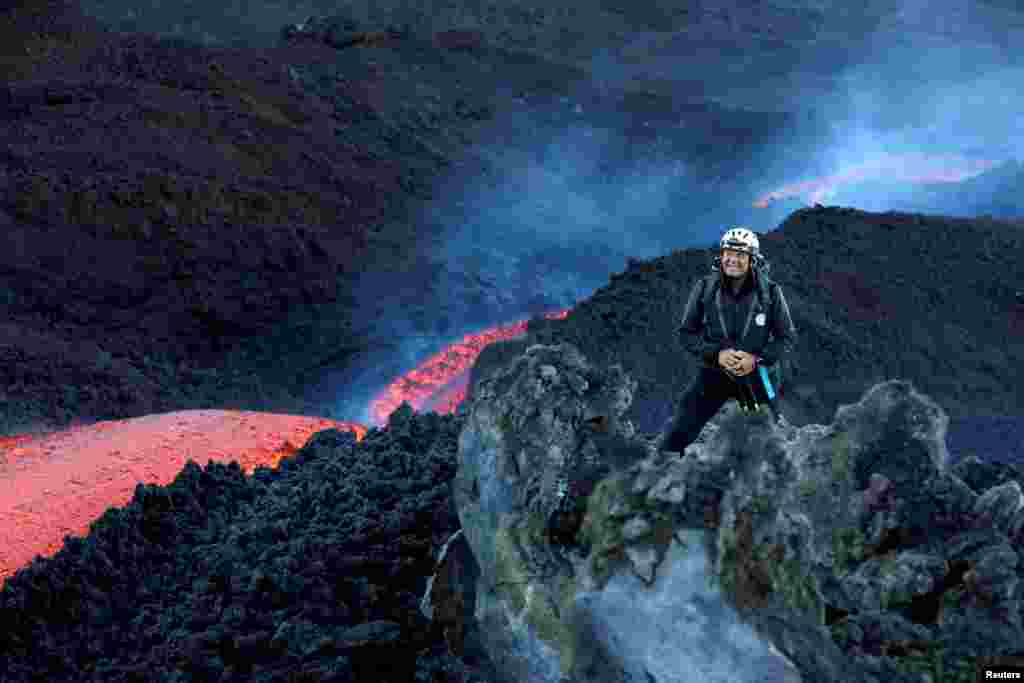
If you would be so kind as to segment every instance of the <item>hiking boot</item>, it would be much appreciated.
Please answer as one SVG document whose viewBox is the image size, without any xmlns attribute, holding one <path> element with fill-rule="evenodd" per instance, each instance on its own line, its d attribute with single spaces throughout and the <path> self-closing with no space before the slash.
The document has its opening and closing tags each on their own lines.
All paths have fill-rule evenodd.
<svg viewBox="0 0 1024 683">
<path fill-rule="evenodd" d="M 550 514 L 546 526 L 546 534 L 549 541 L 553 544 L 568 547 L 576 546 L 577 541 L 576 536 L 579 529 L 582 525 L 583 512 L 569 506 L 555 508 Z"/>
<path fill-rule="evenodd" d="M 547 534 L 551 541 L 565 545 L 574 535 L 579 523 L 577 519 L 575 499 L 571 492 L 567 479 L 563 476 L 556 482 L 556 492 L 557 504 L 549 515 L 546 526 Z"/>
</svg>

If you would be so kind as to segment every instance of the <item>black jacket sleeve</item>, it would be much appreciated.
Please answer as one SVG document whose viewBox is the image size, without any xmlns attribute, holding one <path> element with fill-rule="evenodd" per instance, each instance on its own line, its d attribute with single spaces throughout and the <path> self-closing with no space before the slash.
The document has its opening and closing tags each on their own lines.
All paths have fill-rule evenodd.
<svg viewBox="0 0 1024 683">
<path fill-rule="evenodd" d="M 781 288 L 776 285 L 775 290 L 775 298 L 771 317 L 772 323 L 772 337 L 760 353 L 763 363 L 770 366 L 785 358 L 794 349 L 797 339 L 797 332 L 791 316 L 789 308 Z"/>
<path fill-rule="evenodd" d="M 690 353 L 708 365 L 714 367 L 718 365 L 717 357 L 722 348 L 718 342 L 706 339 L 705 330 L 703 324 L 703 288 L 705 280 L 701 278 L 695 284 L 691 292 L 680 324 L 677 330 L 681 345 Z"/>
</svg>

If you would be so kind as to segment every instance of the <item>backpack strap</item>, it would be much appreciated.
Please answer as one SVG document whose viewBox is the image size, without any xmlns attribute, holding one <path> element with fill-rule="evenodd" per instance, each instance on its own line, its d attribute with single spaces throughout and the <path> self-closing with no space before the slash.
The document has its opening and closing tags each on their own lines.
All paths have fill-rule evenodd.
<svg viewBox="0 0 1024 683">
<path fill-rule="evenodd" d="M 782 359 L 770 366 L 765 366 L 765 369 L 770 376 L 775 391 L 777 395 L 781 395 L 783 386 L 788 370 L 786 366 L 789 360 Z M 779 290 L 779 285 L 767 278 L 759 278 L 759 295 L 763 304 L 767 301 L 767 307 L 770 316 L 773 307 L 777 300 L 777 293 Z"/>
<path fill-rule="evenodd" d="M 773 281 L 764 276 L 757 277 L 758 284 L 756 289 L 759 300 L 762 306 L 770 311 L 771 305 L 775 303 L 775 295 L 778 285 Z M 703 297 L 705 305 L 712 303 L 719 287 L 721 284 L 721 277 L 717 272 L 704 276 Z"/>
<path fill-rule="evenodd" d="M 704 310 L 704 323 L 707 324 L 707 318 L 715 304 L 715 297 L 721 284 L 721 275 L 714 273 L 705 276 L 702 291 Z M 761 306 L 770 314 L 776 299 L 777 284 L 763 276 L 758 276 L 756 291 Z"/>
<path fill-rule="evenodd" d="M 707 326 L 711 312 L 714 308 L 715 304 L 715 298 L 720 282 L 720 278 L 717 274 L 713 273 L 705 276 L 702 289 L 703 311 L 703 325 Z"/>
<path fill-rule="evenodd" d="M 778 285 L 763 275 L 757 275 L 758 284 L 757 291 L 762 307 L 767 309 L 770 313 L 773 304 L 775 303 L 775 295 Z"/>
</svg>

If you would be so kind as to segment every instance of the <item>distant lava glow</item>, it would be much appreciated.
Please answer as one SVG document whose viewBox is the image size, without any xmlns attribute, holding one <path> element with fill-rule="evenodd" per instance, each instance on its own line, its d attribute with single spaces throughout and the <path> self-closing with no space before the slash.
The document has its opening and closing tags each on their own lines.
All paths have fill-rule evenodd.
<svg viewBox="0 0 1024 683">
<path fill-rule="evenodd" d="M 510 339 L 525 333 L 528 320 L 522 320 L 515 323 L 495 327 L 473 334 L 469 334 L 421 363 L 414 369 L 392 382 L 370 403 L 370 419 L 379 426 L 386 424 L 388 417 L 404 400 L 417 410 L 432 410 L 439 413 L 452 413 L 465 398 L 468 385 L 468 371 L 484 347 L 493 342 Z M 570 313 L 568 309 L 543 315 L 549 319 L 563 319 Z"/>
<path fill-rule="evenodd" d="M 804 196 L 809 204 L 817 203 L 833 194 L 840 185 L 872 179 L 882 179 L 912 183 L 940 183 L 959 182 L 980 174 L 1002 162 L 979 159 L 974 160 L 955 155 L 885 155 L 876 159 L 854 166 L 845 168 L 833 175 L 791 184 L 762 196 L 753 205 L 758 208 L 767 208 L 771 202 L 794 196 Z"/>
</svg>

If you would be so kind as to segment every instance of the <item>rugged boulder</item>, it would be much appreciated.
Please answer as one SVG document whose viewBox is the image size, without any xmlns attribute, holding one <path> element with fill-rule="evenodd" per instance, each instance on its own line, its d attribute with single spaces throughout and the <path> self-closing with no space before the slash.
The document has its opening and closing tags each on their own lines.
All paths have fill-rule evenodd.
<svg viewBox="0 0 1024 683">
<path fill-rule="evenodd" d="M 870 388 L 857 403 L 839 407 L 830 425 L 777 426 L 766 413 L 744 414 L 731 403 L 712 420 L 682 460 L 660 452 L 623 417 L 637 384 L 618 366 L 596 369 L 570 344 L 529 346 L 520 356 L 490 369 L 476 384 L 459 440 L 459 470 L 452 485 L 460 523 L 480 575 L 471 600 L 461 598 L 469 625 L 505 681 L 680 681 L 700 670 L 704 680 L 919 681 L 921 672 L 973 671 L 976 656 L 1014 655 L 1024 640 L 1019 580 L 1024 572 L 1016 549 L 1024 538 L 1024 499 L 1017 479 L 977 492 L 947 467 L 945 412 L 906 381 L 887 381 Z"/>
</svg>

